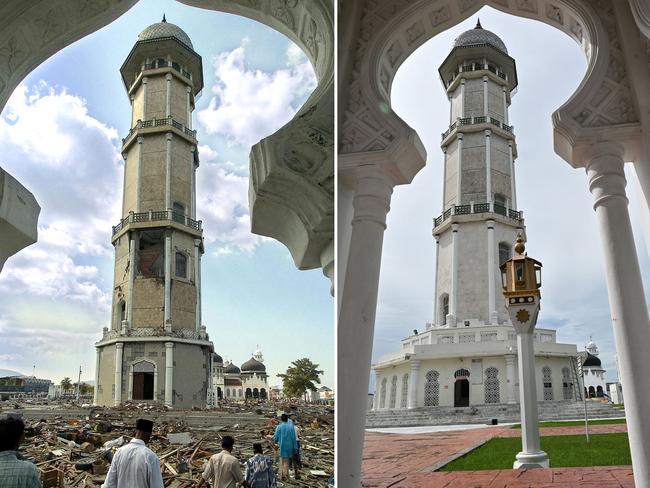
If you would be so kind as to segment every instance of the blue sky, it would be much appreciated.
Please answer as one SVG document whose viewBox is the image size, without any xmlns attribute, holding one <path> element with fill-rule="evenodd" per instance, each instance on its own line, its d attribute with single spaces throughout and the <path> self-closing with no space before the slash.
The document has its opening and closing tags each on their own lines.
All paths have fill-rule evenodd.
<svg viewBox="0 0 650 488">
<path fill-rule="evenodd" d="M 486 6 L 478 12 L 482 26 L 500 36 L 517 64 L 519 85 L 509 110 L 510 121 L 515 127 L 519 156 L 516 165 L 518 207 L 525 212 L 529 254 L 543 262 L 542 307 L 537 326 L 557 329 L 558 342 L 575 343 L 581 351 L 591 335 L 599 347 L 608 382 L 616 379 L 615 350 L 608 302 L 600 237 L 584 170 L 574 169 L 553 152 L 551 114 L 567 100 L 579 85 L 586 71 L 586 60 L 578 45 L 563 33 L 545 24 L 505 14 Z M 420 135 L 428 154 L 427 166 L 416 176 L 412 184 L 395 188 L 388 218 L 384 244 L 373 356 L 373 362 L 382 354 L 397 350 L 399 340 L 432 320 L 435 252 L 431 234 L 432 218 L 441 214 L 442 166 L 443 156 L 439 145 L 441 133 L 447 129 L 449 106 L 437 70 L 450 51 L 456 37 L 476 24 L 477 14 L 424 44 L 399 68 L 392 89 L 392 108 Z M 643 276 L 650 276 L 647 247 L 640 225 L 639 201 L 635 190 L 633 171 L 627 168 L 630 209 Z"/>
<path fill-rule="evenodd" d="M 130 107 L 118 70 L 142 30 L 163 17 L 186 30 L 196 50 L 203 58 L 205 87 L 194 113 L 194 126 L 198 131 L 201 165 L 197 174 L 197 217 L 203 220 L 207 247 L 203 260 L 203 320 L 219 354 L 241 365 L 260 344 L 272 384 L 280 384 L 275 374 L 285 371 L 292 360 L 307 356 L 324 369 L 323 383 L 333 387 L 334 374 L 333 301 L 329 294 L 329 283 L 320 270 L 298 271 L 284 245 L 251 234 L 247 200 L 248 182 L 248 155 L 251 145 L 288 122 L 315 86 L 314 73 L 305 56 L 288 39 L 264 25 L 241 17 L 193 8 L 168 0 L 141 0 L 131 10 L 109 25 L 57 53 L 32 72 L 15 91 L 0 117 L 0 165 L 33 192 L 42 208 L 39 224 L 39 242 L 8 260 L 0 277 L 0 367 L 30 373 L 35 363 L 37 376 L 59 380 L 65 376 L 75 377 L 80 364 L 85 372 L 83 378 L 94 379 L 94 342 L 101 336 L 101 328 L 109 324 L 113 260 L 110 231 L 119 218 L 123 164 L 119 152 L 120 140 L 129 130 Z"/>
</svg>

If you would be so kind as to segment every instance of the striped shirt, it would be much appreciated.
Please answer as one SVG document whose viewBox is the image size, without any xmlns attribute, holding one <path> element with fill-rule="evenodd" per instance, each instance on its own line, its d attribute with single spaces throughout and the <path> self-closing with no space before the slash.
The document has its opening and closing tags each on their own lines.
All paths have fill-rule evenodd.
<svg viewBox="0 0 650 488">
<path fill-rule="evenodd" d="M 18 459 L 17 455 L 17 451 L 4 451 L 0 453 L 0 487 L 5 488 L 40 488 L 42 487 L 36 466 L 30 462 Z"/>
</svg>

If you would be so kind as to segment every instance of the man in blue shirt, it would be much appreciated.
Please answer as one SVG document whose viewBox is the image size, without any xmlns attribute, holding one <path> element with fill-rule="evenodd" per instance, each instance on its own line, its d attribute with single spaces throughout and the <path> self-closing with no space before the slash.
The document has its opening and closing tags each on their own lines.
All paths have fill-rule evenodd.
<svg viewBox="0 0 650 488">
<path fill-rule="evenodd" d="M 273 438 L 274 442 L 278 444 L 280 449 L 280 478 L 284 480 L 289 478 L 289 469 L 290 463 L 296 453 L 298 453 L 298 445 L 294 426 L 292 423 L 288 423 L 288 418 L 287 414 L 281 414 L 281 422 L 276 428 L 275 433 Z"/>
<path fill-rule="evenodd" d="M 41 484 L 37 468 L 33 463 L 18 459 L 18 449 L 20 444 L 24 439 L 24 432 L 25 426 L 23 421 L 20 417 L 13 415 L 7 415 L 0 418 L 0 486 L 4 488 L 41 488 Z"/>
<path fill-rule="evenodd" d="M 249 484 L 251 488 L 277 488 L 275 472 L 273 470 L 273 463 L 271 457 L 263 454 L 262 443 L 253 443 L 253 451 L 254 455 L 246 462 L 245 479 Z"/>
</svg>

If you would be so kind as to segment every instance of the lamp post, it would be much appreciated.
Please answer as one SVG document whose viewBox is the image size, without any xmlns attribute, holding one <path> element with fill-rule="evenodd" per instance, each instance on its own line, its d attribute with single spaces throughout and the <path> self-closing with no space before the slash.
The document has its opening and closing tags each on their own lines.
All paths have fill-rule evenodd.
<svg viewBox="0 0 650 488">
<path fill-rule="evenodd" d="M 526 468 L 549 467 L 548 455 L 541 450 L 538 420 L 533 334 L 540 308 L 541 263 L 524 254 L 525 248 L 522 236 L 518 235 L 514 248 L 515 254 L 512 258 L 501 265 L 502 286 L 512 324 L 517 334 L 519 377 L 521 422 L 522 428 L 522 450 L 517 456 L 512 468 Z"/>
</svg>

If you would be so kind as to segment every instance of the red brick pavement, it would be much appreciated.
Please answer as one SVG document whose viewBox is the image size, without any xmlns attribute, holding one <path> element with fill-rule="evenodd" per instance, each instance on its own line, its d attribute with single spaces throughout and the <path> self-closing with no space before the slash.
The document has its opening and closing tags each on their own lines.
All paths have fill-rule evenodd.
<svg viewBox="0 0 650 488">
<path fill-rule="evenodd" d="M 481 471 L 431 472 L 433 467 L 494 437 L 517 437 L 521 435 L 521 431 L 504 427 L 489 428 L 419 434 L 386 434 L 367 432 L 365 439 L 362 486 L 366 488 L 567 488 L 589 487 L 608 488 L 634 488 L 631 466 L 612 467 L 558 468 L 527 470 L 499 470 Z M 584 427 L 574 426 L 570 427 L 549 427 L 541 429 L 541 435 L 579 435 L 584 433 Z M 590 433 L 626 432 L 625 424 L 590 426 Z"/>
</svg>

